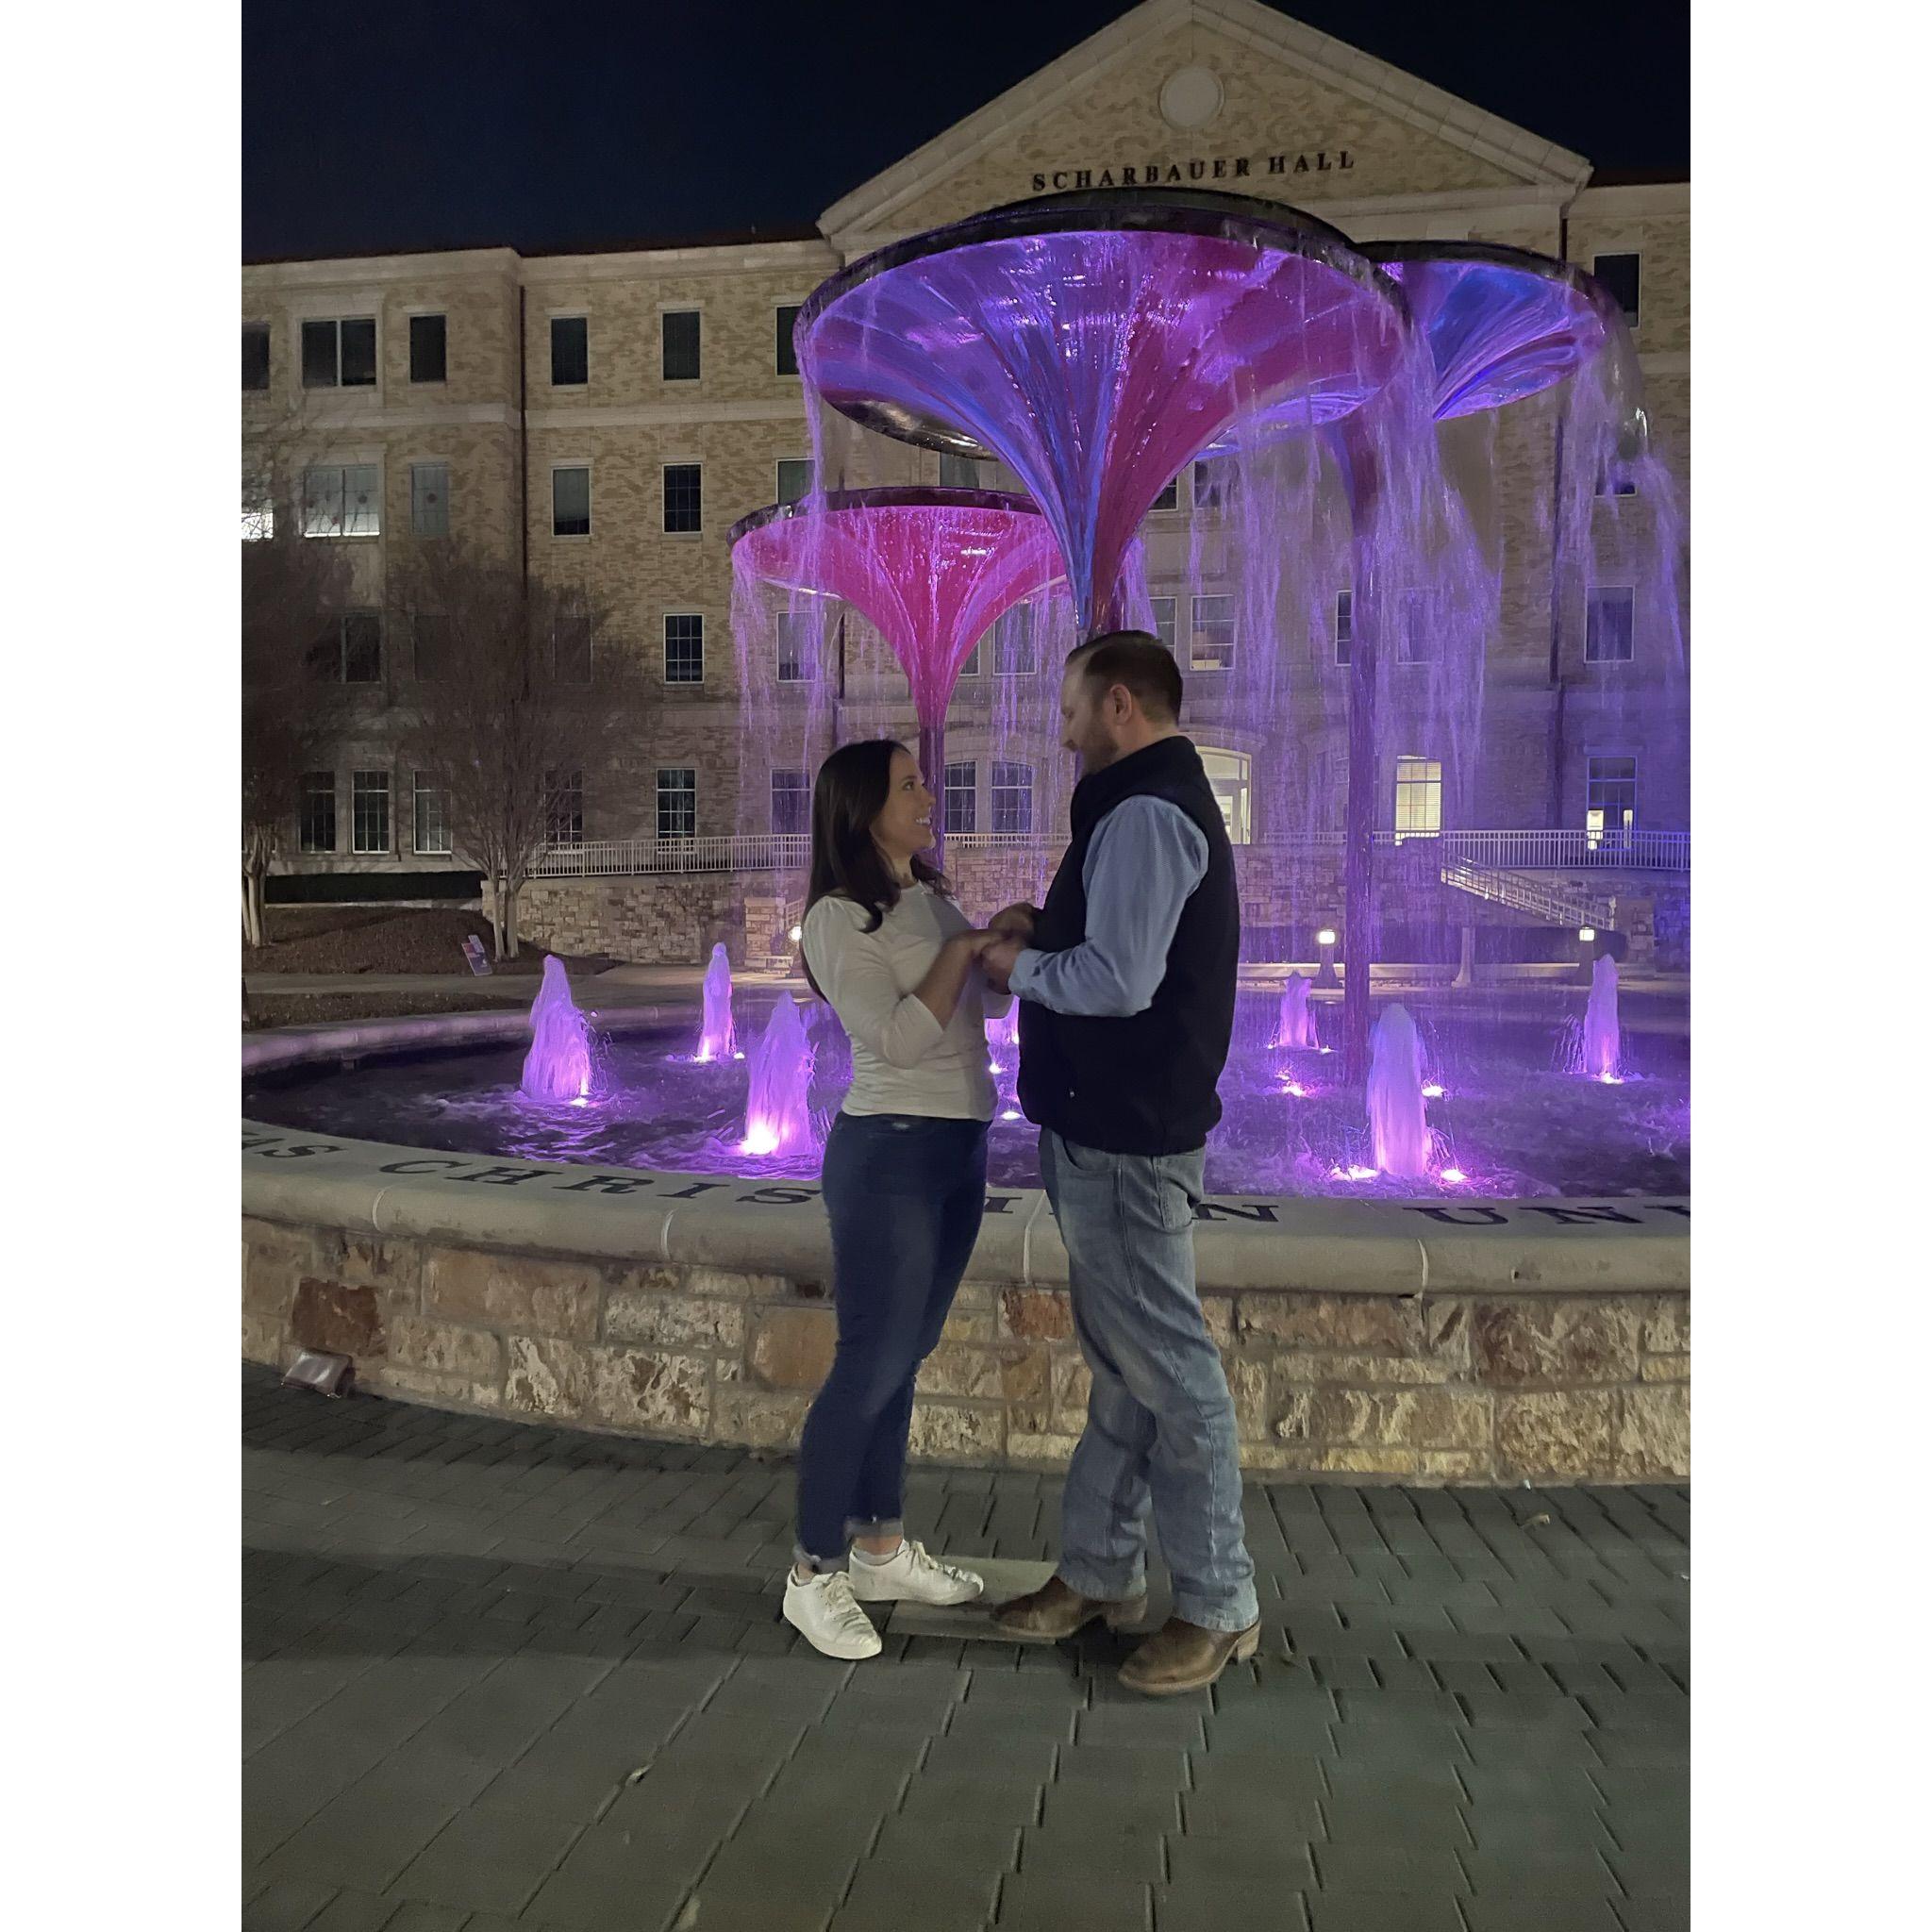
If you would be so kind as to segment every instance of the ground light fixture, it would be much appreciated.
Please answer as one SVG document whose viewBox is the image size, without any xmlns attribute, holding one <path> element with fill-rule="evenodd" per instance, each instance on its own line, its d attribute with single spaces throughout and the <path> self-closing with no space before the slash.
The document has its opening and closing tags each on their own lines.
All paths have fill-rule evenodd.
<svg viewBox="0 0 1932 1932">
<path fill-rule="evenodd" d="M 1337 988 L 1341 984 L 1335 969 L 1335 950 L 1338 939 L 1337 931 L 1329 926 L 1318 930 L 1316 938 L 1320 953 L 1319 968 L 1312 983 L 1315 988 Z"/>
</svg>

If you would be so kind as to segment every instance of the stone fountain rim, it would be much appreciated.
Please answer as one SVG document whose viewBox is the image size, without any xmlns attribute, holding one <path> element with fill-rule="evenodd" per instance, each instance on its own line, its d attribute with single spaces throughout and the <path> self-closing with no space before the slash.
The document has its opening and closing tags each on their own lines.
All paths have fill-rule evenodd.
<svg viewBox="0 0 1932 1932">
<path fill-rule="evenodd" d="M 1011 202 L 884 245 L 826 277 L 802 306 L 794 324 L 794 344 L 804 341 L 830 307 L 862 285 L 915 261 L 972 246 L 1038 235 L 1106 232 L 1188 234 L 1231 241 L 1316 260 L 1383 299 L 1405 336 L 1413 327 L 1409 306 L 1399 285 L 1341 229 L 1291 205 L 1207 190 L 1117 189 L 1069 192 Z M 862 425 L 908 444 L 992 461 L 996 456 L 962 432 L 909 421 L 878 409 L 834 402 L 833 406 Z"/>
<path fill-rule="evenodd" d="M 367 1141 L 243 1119 L 242 1214 L 264 1220 L 591 1259 L 728 1268 L 824 1282 L 830 1274 L 829 1237 L 823 1214 L 774 1216 L 773 1208 L 817 1204 L 817 1181 L 530 1160 Z M 1688 1293 L 1690 1282 L 1688 1197 L 1374 1200 L 1216 1193 L 1195 1233 L 1199 1286 L 1207 1292 L 1313 1292 L 1402 1298 L 1428 1294 L 1587 1295 L 1606 1292 Z M 522 1035 L 528 1018 L 512 1010 L 279 1029 L 243 1039 L 243 1071 Z M 1007 1204 L 986 1217 L 967 1278 L 1061 1289 L 1067 1282 L 1065 1252 L 1041 1190 L 996 1189 L 988 1197 Z M 616 1031 L 690 1021 L 688 1008 L 622 1008 L 598 1018 Z"/>
<path fill-rule="evenodd" d="M 742 539 L 770 525 L 814 515 L 832 515 L 874 508 L 952 508 L 990 510 L 1041 518 L 1043 514 L 1032 497 L 1017 492 L 926 485 L 896 485 L 813 493 L 791 501 L 767 505 L 753 510 L 729 526 L 725 537 L 727 550 L 734 550 Z"/>
</svg>

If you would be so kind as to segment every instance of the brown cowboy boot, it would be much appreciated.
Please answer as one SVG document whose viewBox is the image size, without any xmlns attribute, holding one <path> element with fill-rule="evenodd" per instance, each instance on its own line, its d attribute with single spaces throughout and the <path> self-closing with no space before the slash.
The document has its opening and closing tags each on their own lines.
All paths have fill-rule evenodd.
<svg viewBox="0 0 1932 1932">
<path fill-rule="evenodd" d="M 992 1615 L 995 1625 L 1019 1637 L 1055 1641 L 1064 1640 L 1096 1620 L 1104 1620 L 1111 1629 L 1136 1621 L 1146 1611 L 1146 1594 L 1122 1600 L 1092 1599 L 1080 1594 L 1055 1575 L 1041 1588 L 1001 1606 Z"/>
<path fill-rule="evenodd" d="M 1153 1696 L 1179 1694 L 1204 1688 L 1215 1681 L 1230 1660 L 1243 1661 L 1255 1656 L 1259 1641 L 1259 1622 L 1238 1633 L 1203 1628 L 1174 1616 L 1124 1662 L 1117 1676 L 1124 1687 Z"/>
</svg>

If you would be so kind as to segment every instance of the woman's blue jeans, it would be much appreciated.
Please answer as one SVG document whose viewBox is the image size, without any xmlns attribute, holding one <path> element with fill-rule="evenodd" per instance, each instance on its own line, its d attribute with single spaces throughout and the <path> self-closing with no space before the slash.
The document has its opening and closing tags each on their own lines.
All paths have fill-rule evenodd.
<svg viewBox="0 0 1932 1932">
<path fill-rule="evenodd" d="M 986 1124 L 976 1121 L 906 1115 L 841 1116 L 832 1124 L 821 1184 L 831 1227 L 837 1341 L 833 1365 L 807 1417 L 799 1447 L 798 1557 L 821 1569 L 842 1564 L 851 1534 L 889 1534 L 902 1517 L 904 1472 L 917 1371 L 937 1342 L 977 1237 L 986 1191 Z"/>
</svg>

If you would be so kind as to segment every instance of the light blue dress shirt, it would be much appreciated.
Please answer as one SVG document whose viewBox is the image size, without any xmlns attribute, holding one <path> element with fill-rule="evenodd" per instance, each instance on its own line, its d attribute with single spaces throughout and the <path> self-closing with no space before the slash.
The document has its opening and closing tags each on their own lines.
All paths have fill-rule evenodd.
<svg viewBox="0 0 1932 1932">
<path fill-rule="evenodd" d="M 1208 841 L 1185 812 L 1165 799 L 1141 794 L 1125 799 L 1099 821 L 1081 870 L 1087 898 L 1085 937 L 1081 943 L 1057 952 L 1023 949 L 1008 978 L 1012 992 L 1060 1013 L 1097 1017 L 1126 1017 L 1146 1009 L 1165 974 L 1168 951 L 1186 901 L 1206 875 Z"/>
</svg>

